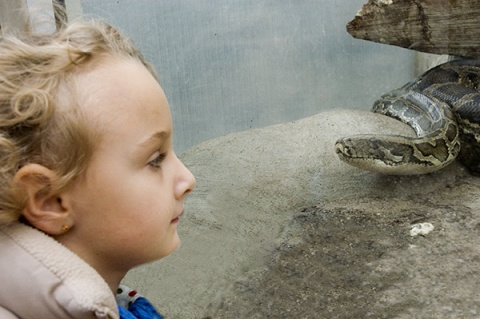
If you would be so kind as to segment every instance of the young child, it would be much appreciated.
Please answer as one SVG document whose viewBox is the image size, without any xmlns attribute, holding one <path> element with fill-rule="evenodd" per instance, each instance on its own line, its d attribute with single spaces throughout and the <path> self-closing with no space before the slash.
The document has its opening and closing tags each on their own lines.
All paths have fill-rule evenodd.
<svg viewBox="0 0 480 319">
<path fill-rule="evenodd" d="M 0 280 L 2 287 L 0 294 L 0 318 L 161 318 L 148 301 L 124 286 L 120 286 L 118 302 L 114 297 L 125 274 L 136 266 L 160 259 L 172 253 L 180 243 L 177 226 L 184 211 L 183 199 L 195 187 L 195 179 L 174 153 L 171 115 L 165 95 L 155 78 L 154 72 L 127 38 L 105 23 L 91 21 L 67 25 L 51 35 L 18 37 L 4 36 L 0 41 Z"/>
</svg>

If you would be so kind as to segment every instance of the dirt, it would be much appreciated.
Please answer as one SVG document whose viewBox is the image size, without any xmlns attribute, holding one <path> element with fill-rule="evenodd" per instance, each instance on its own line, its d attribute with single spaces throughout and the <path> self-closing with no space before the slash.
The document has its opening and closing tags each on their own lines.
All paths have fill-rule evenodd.
<svg viewBox="0 0 480 319">
<path fill-rule="evenodd" d="M 268 257 L 264 269 L 253 269 L 237 280 L 220 304 L 211 305 L 210 318 L 429 318 L 480 318 L 480 296 L 477 291 L 480 284 L 480 251 L 478 247 L 480 236 L 480 212 L 464 203 L 476 202 L 480 189 L 480 181 L 474 178 L 449 185 L 440 193 L 419 197 L 387 199 L 367 198 L 355 204 L 356 208 L 352 209 L 347 201 L 321 204 L 293 213 L 291 221 L 278 236 L 278 244 Z M 415 223 L 431 222 L 435 228 L 430 234 L 411 237 L 410 230 Z M 450 195 L 452 187 L 463 196 Z M 372 205 L 375 201 L 375 210 L 364 210 Z"/>
</svg>

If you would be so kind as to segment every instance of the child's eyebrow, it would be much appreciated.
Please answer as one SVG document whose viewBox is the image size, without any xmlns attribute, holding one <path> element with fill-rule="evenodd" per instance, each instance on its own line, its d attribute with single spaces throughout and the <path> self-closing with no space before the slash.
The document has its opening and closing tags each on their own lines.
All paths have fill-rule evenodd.
<svg viewBox="0 0 480 319">
<path fill-rule="evenodd" d="M 162 142 L 170 137 L 170 132 L 164 131 L 158 131 L 149 137 L 144 141 L 139 144 L 140 148 L 147 148 L 153 145 L 158 145 Z"/>
</svg>

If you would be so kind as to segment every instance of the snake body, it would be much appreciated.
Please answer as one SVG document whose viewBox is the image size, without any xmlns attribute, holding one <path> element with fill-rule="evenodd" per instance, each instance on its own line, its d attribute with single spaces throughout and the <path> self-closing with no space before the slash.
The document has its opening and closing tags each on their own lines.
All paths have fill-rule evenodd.
<svg viewBox="0 0 480 319">
<path fill-rule="evenodd" d="M 397 175 L 413 175 L 430 173 L 444 168 L 457 158 L 473 174 L 480 174 L 480 60 L 467 59 L 448 62 L 432 68 L 413 81 L 384 95 L 374 103 L 372 111 L 391 117 L 409 125 L 416 132 L 416 137 L 393 135 L 356 135 L 338 140 L 335 145 L 338 157 L 347 163 L 360 168 L 381 173 Z"/>
</svg>

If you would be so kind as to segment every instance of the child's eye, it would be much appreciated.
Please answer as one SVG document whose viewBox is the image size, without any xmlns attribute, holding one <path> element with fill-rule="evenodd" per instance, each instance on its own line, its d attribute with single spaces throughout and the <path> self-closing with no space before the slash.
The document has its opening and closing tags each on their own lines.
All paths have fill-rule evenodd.
<svg viewBox="0 0 480 319">
<path fill-rule="evenodd" d="M 160 168 L 160 166 L 162 162 L 165 158 L 167 154 L 166 153 L 162 153 L 158 152 L 158 154 L 147 164 L 150 166 L 154 168 Z"/>
</svg>

